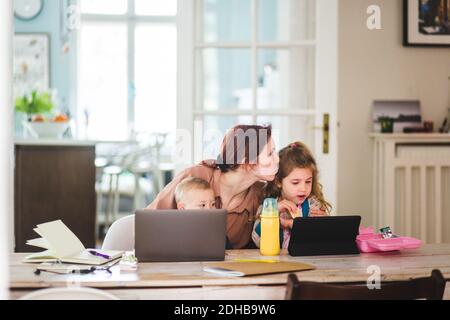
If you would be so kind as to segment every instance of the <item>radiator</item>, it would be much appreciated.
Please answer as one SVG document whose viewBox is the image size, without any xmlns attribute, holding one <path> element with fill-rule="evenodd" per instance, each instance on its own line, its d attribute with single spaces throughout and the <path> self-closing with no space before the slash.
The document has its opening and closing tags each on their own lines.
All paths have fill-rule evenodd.
<svg viewBox="0 0 450 320">
<path fill-rule="evenodd" d="M 419 238 L 425 243 L 450 243 L 450 142 L 431 142 L 393 141 L 376 141 L 375 147 L 374 200 L 375 223 L 381 226 L 391 226 L 396 234 Z"/>
</svg>

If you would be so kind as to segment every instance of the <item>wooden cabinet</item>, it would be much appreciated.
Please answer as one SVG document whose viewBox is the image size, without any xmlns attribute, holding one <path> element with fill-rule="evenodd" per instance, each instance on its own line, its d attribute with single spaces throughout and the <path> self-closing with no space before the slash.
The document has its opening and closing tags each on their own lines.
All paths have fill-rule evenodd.
<svg viewBox="0 0 450 320">
<path fill-rule="evenodd" d="M 15 144 L 15 175 L 14 179 L 15 195 L 15 211 L 14 215 L 15 235 L 15 252 L 24 252 L 42 251 L 43 250 L 26 245 L 26 240 L 39 237 L 32 229 L 38 224 L 60 219 L 72 230 L 86 247 L 95 247 L 95 239 L 96 200 L 95 189 L 95 145 L 25 145 Z"/>
</svg>

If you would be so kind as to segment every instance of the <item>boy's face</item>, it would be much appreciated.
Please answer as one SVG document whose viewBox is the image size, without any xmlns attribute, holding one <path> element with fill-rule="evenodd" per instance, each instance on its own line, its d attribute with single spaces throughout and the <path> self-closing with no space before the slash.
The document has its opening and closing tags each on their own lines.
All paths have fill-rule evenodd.
<svg viewBox="0 0 450 320">
<path fill-rule="evenodd" d="M 186 192 L 182 198 L 177 205 L 178 209 L 190 210 L 195 209 L 215 209 L 215 197 L 214 193 L 212 189 L 200 190 L 202 189 L 194 189 Z"/>
<path fill-rule="evenodd" d="M 310 168 L 295 168 L 290 174 L 283 179 L 281 184 L 282 192 L 282 197 L 287 200 L 289 200 L 297 204 L 302 204 L 306 198 L 310 196 L 312 189 L 313 173 Z"/>
</svg>

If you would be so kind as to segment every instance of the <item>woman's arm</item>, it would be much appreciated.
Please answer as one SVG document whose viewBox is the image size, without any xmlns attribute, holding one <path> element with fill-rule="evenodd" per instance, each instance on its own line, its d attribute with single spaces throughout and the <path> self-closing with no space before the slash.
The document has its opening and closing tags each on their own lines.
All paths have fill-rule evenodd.
<svg viewBox="0 0 450 320">
<path fill-rule="evenodd" d="M 260 217 L 262 210 L 262 206 L 260 205 L 257 210 L 255 223 L 254 224 L 252 234 L 252 239 L 257 248 L 260 248 L 260 242 L 261 228 L 260 224 L 261 222 Z"/>
<path fill-rule="evenodd" d="M 184 179 L 188 177 L 194 177 L 202 179 L 210 183 L 213 175 L 214 169 L 202 164 L 200 164 L 195 166 L 187 168 L 174 177 L 172 181 L 160 192 L 152 203 L 144 209 L 176 209 L 177 207 L 175 199 L 175 190 L 178 184 Z"/>
</svg>

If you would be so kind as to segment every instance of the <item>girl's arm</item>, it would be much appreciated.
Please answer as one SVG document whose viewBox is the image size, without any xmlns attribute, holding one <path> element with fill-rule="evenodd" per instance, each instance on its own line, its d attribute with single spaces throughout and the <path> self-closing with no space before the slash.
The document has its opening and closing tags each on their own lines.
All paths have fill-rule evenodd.
<svg viewBox="0 0 450 320">
<path fill-rule="evenodd" d="M 327 216 L 329 215 L 326 211 L 322 210 L 310 210 L 310 216 L 313 217 Z"/>
<path fill-rule="evenodd" d="M 283 229 L 292 229 L 293 223 L 293 218 L 288 214 L 290 213 L 283 212 L 281 213 L 280 214 L 280 224 Z"/>
<path fill-rule="evenodd" d="M 300 216 L 299 212 L 299 208 L 296 206 L 294 202 L 287 200 L 282 200 L 278 202 L 278 206 L 280 217 L 280 223 L 283 229 L 292 229 L 293 223 L 293 219 L 298 216 Z"/>
</svg>

